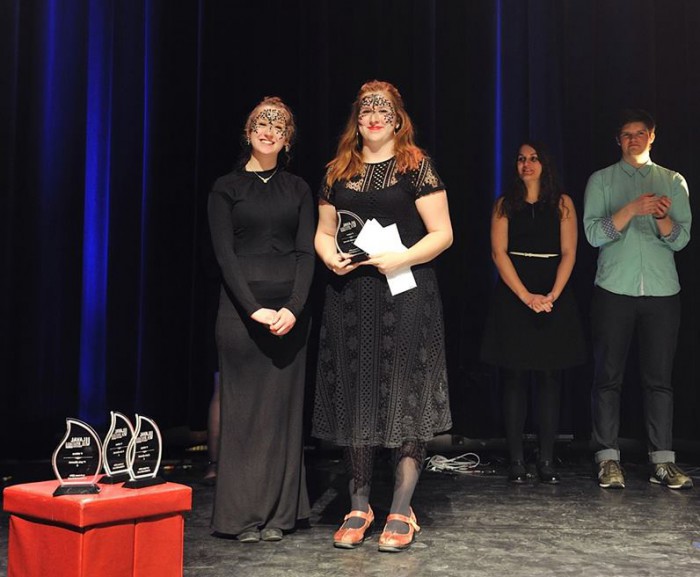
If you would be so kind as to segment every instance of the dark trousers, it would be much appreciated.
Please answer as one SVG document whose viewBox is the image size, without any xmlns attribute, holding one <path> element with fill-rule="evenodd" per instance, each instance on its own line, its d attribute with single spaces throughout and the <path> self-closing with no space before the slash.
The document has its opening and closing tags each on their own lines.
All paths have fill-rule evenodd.
<svg viewBox="0 0 700 577">
<path fill-rule="evenodd" d="M 597 462 L 611 458 L 619 460 L 618 440 L 620 416 L 620 400 L 625 367 L 629 349 L 635 330 L 638 338 L 640 369 L 640 383 L 643 393 L 644 413 L 650 460 L 655 463 L 675 460 L 672 450 L 673 396 L 671 378 L 680 320 L 680 299 L 679 294 L 667 297 L 633 297 L 615 294 L 596 286 L 592 303 L 592 329 L 594 360 L 594 380 L 592 394 L 593 425 L 592 438 L 598 450 L 596 457 Z"/>
</svg>

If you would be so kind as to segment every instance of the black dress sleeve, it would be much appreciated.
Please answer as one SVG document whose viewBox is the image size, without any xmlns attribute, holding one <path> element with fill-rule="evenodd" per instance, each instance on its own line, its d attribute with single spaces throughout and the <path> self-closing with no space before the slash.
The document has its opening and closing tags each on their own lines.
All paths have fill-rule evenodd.
<svg viewBox="0 0 700 577">
<path fill-rule="evenodd" d="M 214 190 L 209 194 L 208 203 L 208 215 L 213 248 L 222 273 L 222 279 L 235 300 L 243 309 L 248 316 L 263 307 L 258 303 L 250 289 L 241 269 L 239 261 L 234 249 L 234 228 L 232 220 L 232 200 L 226 192 L 217 189 L 216 184 Z"/>
<path fill-rule="evenodd" d="M 311 191 L 307 183 L 300 179 L 301 197 L 299 212 L 299 218 L 295 241 L 296 271 L 292 293 L 285 306 L 298 318 L 307 300 L 313 277 L 315 262 L 314 238 L 315 230 L 314 204 Z"/>
<path fill-rule="evenodd" d="M 414 193 L 414 198 L 419 198 L 438 191 L 444 190 L 445 186 L 437 172 L 431 159 L 425 156 L 421 161 L 418 167 L 408 173 Z"/>
<path fill-rule="evenodd" d="M 327 180 L 327 172 L 323 178 L 322 182 L 319 189 L 319 199 L 322 199 L 331 204 L 335 205 L 335 193 L 333 187 L 328 185 Z"/>
</svg>

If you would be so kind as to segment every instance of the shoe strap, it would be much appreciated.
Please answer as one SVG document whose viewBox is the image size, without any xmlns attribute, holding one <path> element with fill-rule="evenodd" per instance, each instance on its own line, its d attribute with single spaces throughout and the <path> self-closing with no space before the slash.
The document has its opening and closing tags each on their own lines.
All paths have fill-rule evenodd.
<svg viewBox="0 0 700 577">
<path fill-rule="evenodd" d="M 344 522 L 351 518 L 360 518 L 366 521 L 371 521 L 374 519 L 374 515 L 370 506 L 369 511 L 365 512 L 360 510 L 351 510 L 344 518 Z"/>
<path fill-rule="evenodd" d="M 413 528 L 416 532 L 420 532 L 420 527 L 417 523 L 416 517 L 411 509 L 411 517 L 399 514 L 392 514 L 388 515 L 387 519 L 387 523 L 391 521 L 399 521 L 404 523 L 408 525 Z"/>
</svg>

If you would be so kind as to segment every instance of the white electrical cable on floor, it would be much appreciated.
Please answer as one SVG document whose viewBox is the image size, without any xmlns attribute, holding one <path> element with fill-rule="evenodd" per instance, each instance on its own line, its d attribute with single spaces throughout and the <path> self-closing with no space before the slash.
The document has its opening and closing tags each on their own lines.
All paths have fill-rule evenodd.
<svg viewBox="0 0 700 577">
<path fill-rule="evenodd" d="M 449 459 L 441 455 L 435 455 L 427 459 L 426 470 L 433 472 L 471 473 L 481 464 L 480 457 L 474 453 L 466 453 Z"/>
</svg>

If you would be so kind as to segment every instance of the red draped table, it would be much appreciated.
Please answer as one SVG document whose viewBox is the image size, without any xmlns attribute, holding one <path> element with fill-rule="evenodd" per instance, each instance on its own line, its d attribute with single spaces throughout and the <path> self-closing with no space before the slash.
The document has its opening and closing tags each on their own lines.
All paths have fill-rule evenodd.
<svg viewBox="0 0 700 577">
<path fill-rule="evenodd" d="M 191 510 L 192 488 L 179 484 L 169 483 L 138 489 L 125 489 L 120 485 L 100 485 L 101 493 L 90 495 L 68 495 L 57 497 L 51 496 L 58 485 L 57 480 L 6 487 L 3 493 L 3 509 L 9 513 L 8 577 L 175 577 L 183 575 L 184 512 Z"/>
</svg>

